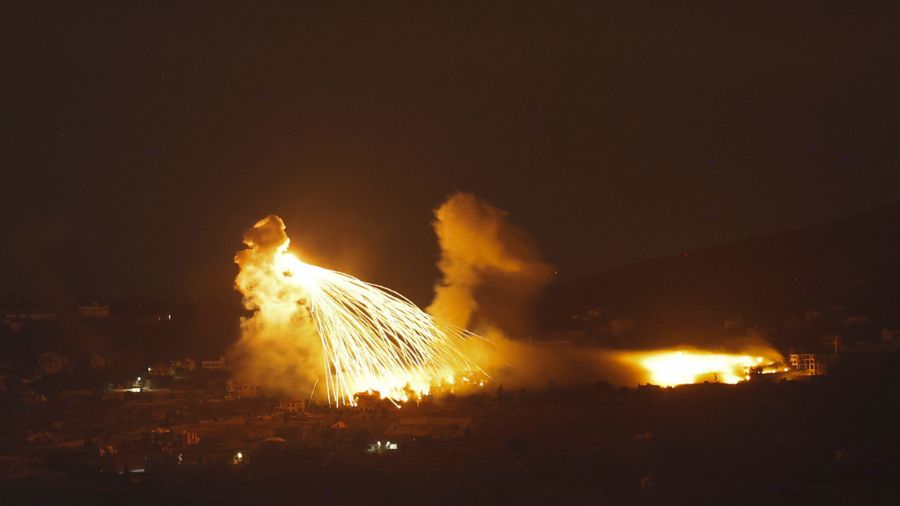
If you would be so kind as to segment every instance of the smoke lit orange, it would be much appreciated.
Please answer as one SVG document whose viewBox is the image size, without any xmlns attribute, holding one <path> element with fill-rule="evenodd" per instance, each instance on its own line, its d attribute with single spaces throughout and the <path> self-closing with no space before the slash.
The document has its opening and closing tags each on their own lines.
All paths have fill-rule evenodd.
<svg viewBox="0 0 900 506">
<path fill-rule="evenodd" d="M 323 362 L 321 371 L 330 403 L 354 405 L 357 392 L 376 391 L 393 401 L 405 401 L 412 395 L 426 395 L 434 385 L 453 384 L 457 377 L 469 379 L 482 373 L 458 349 L 459 342 L 477 336 L 467 331 L 438 321 L 401 295 L 389 289 L 365 282 L 346 274 L 305 263 L 288 250 L 290 241 L 284 231 L 284 223 L 276 216 L 270 216 L 257 223 L 245 241 L 250 249 L 239 254 L 237 260 L 242 269 L 235 283 L 245 296 L 245 306 L 258 311 L 254 317 L 261 324 L 269 323 L 302 325 L 304 318 L 311 318 L 320 339 Z"/>
<path fill-rule="evenodd" d="M 621 360 L 645 369 L 648 375 L 647 381 L 652 384 L 663 386 L 672 386 L 695 383 L 706 381 L 733 384 L 750 379 L 750 371 L 757 368 L 762 372 L 774 372 L 774 363 L 781 359 L 768 352 L 768 356 L 744 354 L 734 354 L 684 350 L 665 350 L 661 351 L 631 352 L 623 355 Z"/>
</svg>

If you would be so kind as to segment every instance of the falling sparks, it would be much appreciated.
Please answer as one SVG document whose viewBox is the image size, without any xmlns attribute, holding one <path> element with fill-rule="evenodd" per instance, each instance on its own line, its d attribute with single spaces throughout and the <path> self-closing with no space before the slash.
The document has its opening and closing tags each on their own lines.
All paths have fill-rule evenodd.
<svg viewBox="0 0 900 506">
<path fill-rule="evenodd" d="M 429 393 L 430 384 L 441 383 L 452 384 L 457 371 L 473 372 L 473 367 L 456 348 L 458 341 L 473 336 L 469 332 L 439 323 L 401 295 L 386 288 L 363 282 L 349 275 L 305 263 L 286 251 L 279 259 L 279 268 L 288 279 L 303 287 L 308 297 L 308 307 L 320 336 L 325 357 L 325 378 L 330 398 L 337 403 L 351 403 L 354 393 L 373 389 L 394 400 L 408 400 L 409 390 L 420 395 Z"/>
<path fill-rule="evenodd" d="M 376 392 L 396 403 L 409 400 L 411 396 L 427 395 L 433 387 L 454 384 L 456 376 L 481 379 L 485 375 L 459 351 L 459 343 L 479 336 L 437 320 L 400 294 L 384 287 L 364 282 L 352 276 L 306 263 L 288 250 L 290 241 L 284 233 L 284 223 L 277 217 L 271 216 L 255 224 L 254 229 L 266 229 L 244 241 L 252 249 L 260 249 L 254 236 L 275 242 L 274 246 L 251 257 L 237 257 L 242 270 L 237 279 L 238 288 L 245 294 L 245 305 L 258 311 L 254 318 L 269 318 L 278 322 L 295 322 L 298 311 L 312 320 L 320 340 L 323 363 L 322 372 L 329 402 L 354 406 L 356 393 Z"/>
</svg>

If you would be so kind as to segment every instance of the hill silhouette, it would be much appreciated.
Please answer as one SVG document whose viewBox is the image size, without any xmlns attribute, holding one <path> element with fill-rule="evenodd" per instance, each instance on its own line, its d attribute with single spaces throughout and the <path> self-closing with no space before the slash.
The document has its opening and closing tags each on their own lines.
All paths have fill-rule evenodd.
<svg viewBox="0 0 900 506">
<path fill-rule="evenodd" d="M 616 346 L 646 346 L 718 339 L 721 335 L 756 329 L 781 346 L 791 346 L 814 334 L 832 332 L 855 338 L 870 337 L 883 327 L 900 325 L 900 202 L 825 224 L 750 238 L 739 242 L 628 265 L 571 282 L 553 285 L 544 296 L 542 318 L 548 329 L 580 331 L 593 340 Z M 830 325 L 815 322 L 830 319 Z"/>
</svg>

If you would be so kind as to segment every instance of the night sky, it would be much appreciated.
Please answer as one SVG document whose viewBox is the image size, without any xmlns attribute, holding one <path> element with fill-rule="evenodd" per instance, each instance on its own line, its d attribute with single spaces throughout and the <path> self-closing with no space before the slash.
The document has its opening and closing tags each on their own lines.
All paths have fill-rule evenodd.
<svg viewBox="0 0 900 506">
<path fill-rule="evenodd" d="M 616 266 L 783 229 L 824 222 L 900 199 L 900 3 L 756 2 L 640 2 L 532 3 L 518 2 L 334 3 L 319 7 L 300 3 L 28 2 L 5 4 L 0 25 L 3 73 L 0 148 L 0 290 L 39 299 L 64 300 L 150 294 L 207 299 L 228 296 L 236 269 L 232 260 L 244 230 L 269 213 L 281 214 L 295 243 L 321 263 L 397 289 L 421 304 L 429 302 L 438 252 L 431 226 L 432 209 L 453 191 L 469 191 L 509 212 L 512 220 L 531 233 L 562 279 L 572 279 Z"/>
</svg>

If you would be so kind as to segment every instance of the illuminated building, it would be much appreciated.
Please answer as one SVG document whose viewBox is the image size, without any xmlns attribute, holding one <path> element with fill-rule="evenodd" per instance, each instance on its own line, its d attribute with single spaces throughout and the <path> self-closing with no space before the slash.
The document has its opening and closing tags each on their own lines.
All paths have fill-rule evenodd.
<svg viewBox="0 0 900 506">
<path fill-rule="evenodd" d="M 225 400 L 236 400 L 248 398 L 255 398 L 259 397 L 258 385 L 247 381 L 230 379 L 226 383 L 226 387 Z"/>
<path fill-rule="evenodd" d="M 225 370 L 227 365 L 226 360 L 224 356 L 223 356 L 216 360 L 205 360 L 201 362 L 201 368 L 207 370 Z"/>
<path fill-rule="evenodd" d="M 790 353 L 790 361 L 791 369 L 802 374 L 814 376 L 826 374 L 826 364 L 821 355 L 813 353 Z"/>
</svg>

